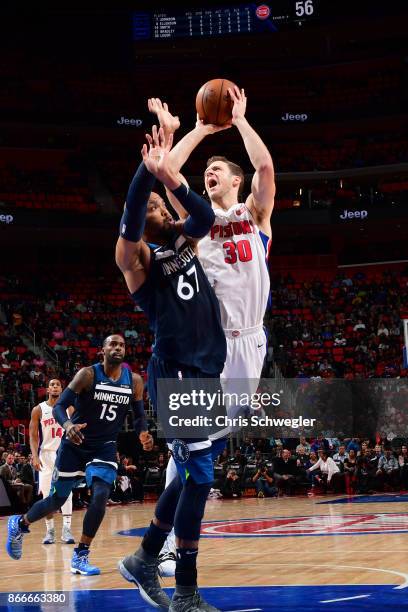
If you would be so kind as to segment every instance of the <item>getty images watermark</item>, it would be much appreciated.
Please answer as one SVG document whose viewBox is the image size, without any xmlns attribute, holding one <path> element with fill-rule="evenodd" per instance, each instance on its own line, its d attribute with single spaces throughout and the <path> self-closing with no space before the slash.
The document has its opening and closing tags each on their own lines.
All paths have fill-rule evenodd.
<svg viewBox="0 0 408 612">
<path fill-rule="evenodd" d="M 201 438 L 227 428 L 231 431 L 248 431 L 266 432 L 271 435 L 285 435 L 293 436 L 300 435 L 317 427 L 316 417 L 292 408 L 289 391 L 285 385 L 281 386 L 275 381 L 262 381 L 246 379 L 223 380 L 215 379 L 160 379 L 157 386 L 158 396 L 158 411 L 159 431 L 164 438 Z"/>
<path fill-rule="evenodd" d="M 210 392 L 204 390 L 193 389 L 189 392 L 174 392 L 169 394 L 168 403 L 169 412 L 182 411 L 182 414 L 168 414 L 168 421 L 170 426 L 180 428 L 211 427 L 215 426 L 220 428 L 229 427 L 235 428 L 256 427 L 289 427 L 293 429 L 312 426 L 316 423 L 316 419 L 303 418 L 300 414 L 299 418 L 281 418 L 269 416 L 264 412 L 266 408 L 281 406 L 281 393 L 276 392 L 271 394 L 267 392 L 248 394 L 250 393 L 225 392 L 221 390 Z M 184 408 L 189 409 L 194 415 L 184 416 Z M 219 414 L 220 408 L 225 410 L 225 414 Z M 218 413 L 213 416 L 205 413 Z M 198 409 L 201 414 L 196 414 Z"/>
<path fill-rule="evenodd" d="M 241 430 L 243 434 L 277 439 L 304 436 L 316 436 L 323 432 L 328 437 L 348 437 L 375 438 L 378 433 L 390 440 L 400 437 L 405 438 L 408 427 L 408 379 L 381 379 L 363 380 L 325 379 L 316 377 L 312 379 L 263 379 L 259 380 L 241 379 L 159 379 L 157 387 L 159 435 L 166 438 L 197 439 L 228 427 L 235 431 Z"/>
</svg>

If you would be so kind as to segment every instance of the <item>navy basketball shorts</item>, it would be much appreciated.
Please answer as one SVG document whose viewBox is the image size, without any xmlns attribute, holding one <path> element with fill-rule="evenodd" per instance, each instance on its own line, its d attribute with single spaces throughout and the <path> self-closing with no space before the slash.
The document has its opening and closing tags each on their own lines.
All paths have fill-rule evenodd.
<svg viewBox="0 0 408 612">
<path fill-rule="evenodd" d="M 94 477 L 99 478 L 109 484 L 113 484 L 117 476 L 116 445 L 116 441 L 112 441 L 95 443 L 90 443 L 85 441 L 80 445 L 76 445 L 72 443 L 64 438 L 58 450 L 51 485 L 51 493 L 52 495 L 55 491 L 60 498 L 69 495 L 70 491 L 77 486 L 85 479 L 88 487 L 92 486 L 92 481 Z"/>
<path fill-rule="evenodd" d="M 202 437 L 183 439 L 167 439 L 167 443 L 172 452 L 178 472 L 184 484 L 190 475 L 197 484 L 205 484 L 214 481 L 212 445 L 205 430 Z M 219 375 L 215 376 L 201 371 L 196 368 L 190 368 L 179 363 L 163 360 L 154 355 L 149 360 L 148 371 L 148 390 L 156 415 L 157 413 L 157 380 L 162 379 L 185 379 L 194 380 L 214 378 L 215 384 L 219 379 Z"/>
</svg>

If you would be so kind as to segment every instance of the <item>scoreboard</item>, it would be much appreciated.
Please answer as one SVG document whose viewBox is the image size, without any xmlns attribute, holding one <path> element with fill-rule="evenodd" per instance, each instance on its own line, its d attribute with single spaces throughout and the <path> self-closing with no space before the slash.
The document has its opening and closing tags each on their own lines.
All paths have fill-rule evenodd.
<svg viewBox="0 0 408 612">
<path fill-rule="evenodd" d="M 273 0 L 267 4 L 251 3 L 225 7 L 167 11 L 138 11 L 133 14 L 132 30 L 134 40 L 165 40 L 177 38 L 204 37 L 222 37 L 231 35 L 265 33 L 278 31 L 285 25 L 300 25 L 317 17 L 319 0 Z"/>
</svg>

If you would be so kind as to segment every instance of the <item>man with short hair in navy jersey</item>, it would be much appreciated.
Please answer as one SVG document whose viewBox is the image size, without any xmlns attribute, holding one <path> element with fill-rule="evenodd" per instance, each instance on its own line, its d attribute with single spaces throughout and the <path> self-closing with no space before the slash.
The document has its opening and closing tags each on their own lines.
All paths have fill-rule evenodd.
<svg viewBox="0 0 408 612">
<path fill-rule="evenodd" d="M 139 438 L 145 450 L 153 450 L 153 439 L 147 430 L 143 401 L 143 379 L 122 365 L 125 355 L 125 341 L 121 335 L 115 334 L 104 339 L 102 351 L 104 358 L 102 363 L 80 369 L 60 396 L 53 408 L 53 416 L 66 432 L 58 450 L 49 495 L 33 505 L 24 516 L 14 515 L 9 518 L 6 550 L 13 559 L 20 559 L 22 555 L 22 539 L 30 524 L 39 520 L 61 508 L 74 488 L 85 478 L 92 492 L 91 502 L 84 517 L 82 535 L 78 547 L 74 549 L 70 572 L 87 576 L 100 574 L 100 569 L 89 564 L 89 548 L 103 519 L 110 492 L 117 473 L 117 436 L 131 407 L 137 420 L 135 427 L 140 433 Z M 75 409 L 70 418 L 66 410 L 73 405 Z"/>
<path fill-rule="evenodd" d="M 148 368 L 148 385 L 150 397 L 156 406 L 157 384 L 158 379 L 186 379 L 198 381 L 204 378 L 218 380 L 226 359 L 226 342 L 221 323 L 218 301 L 197 258 L 194 248 L 198 239 L 206 235 L 214 222 L 214 213 L 205 200 L 187 188 L 172 174 L 168 164 L 168 156 L 172 143 L 172 137 L 165 143 L 163 130 L 153 126 L 152 136 L 146 135 L 150 146 L 144 145 L 142 151 L 143 159 L 129 188 L 120 228 L 116 251 L 116 261 L 123 274 L 132 297 L 143 309 L 155 334 L 153 353 Z M 202 611 L 217 612 L 215 608 L 203 600 L 197 589 L 197 574 L 196 563 L 201 523 L 207 497 L 213 481 L 213 465 L 210 439 L 204 435 L 194 440 L 175 440 L 170 444 L 176 463 L 178 475 L 162 494 L 157 504 L 154 517 L 144 537 L 140 548 L 119 563 L 119 569 L 124 578 L 138 585 L 142 597 L 152 606 L 172 612 Z M 176 589 L 171 601 L 159 585 L 157 570 L 159 553 L 173 524 L 175 528 L 177 550 L 176 573 Z M 189 215 L 184 221 L 174 222 L 160 197 L 151 191 L 156 177 L 182 202 Z"/>
</svg>

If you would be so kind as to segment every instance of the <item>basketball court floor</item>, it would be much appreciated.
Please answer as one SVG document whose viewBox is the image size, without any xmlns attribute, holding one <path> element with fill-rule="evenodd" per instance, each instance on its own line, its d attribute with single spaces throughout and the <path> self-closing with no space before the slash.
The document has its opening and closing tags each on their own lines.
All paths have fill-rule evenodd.
<svg viewBox="0 0 408 612">
<path fill-rule="evenodd" d="M 199 580 L 204 597 L 223 611 L 259 612 L 272 610 L 299 611 L 384 611 L 389 606 L 408 611 L 408 495 L 387 494 L 374 496 L 261 499 L 246 498 L 234 501 L 210 500 L 207 506 L 200 547 Z M 109 507 L 92 549 L 91 562 L 101 567 L 101 576 L 87 577 L 72 575 L 69 570 L 72 547 L 59 542 L 55 545 L 45 546 L 40 543 L 44 533 L 44 522 L 35 524 L 30 535 L 25 538 L 23 559 L 19 561 L 12 561 L 5 552 L 6 518 L 0 519 L 0 530 L 3 546 L 0 558 L 0 610 L 22 609 L 15 606 L 7 607 L 7 594 L 17 592 L 66 591 L 66 603 L 49 606 L 31 606 L 25 610 L 112 610 L 134 611 L 151 610 L 140 597 L 136 588 L 123 580 L 116 568 L 119 559 L 135 550 L 154 510 L 154 503 Z M 76 536 L 80 535 L 83 511 L 73 513 L 73 531 Z M 164 584 L 171 590 L 173 579 L 165 579 Z M 56 517 L 57 535 L 60 531 L 61 517 Z"/>
</svg>

